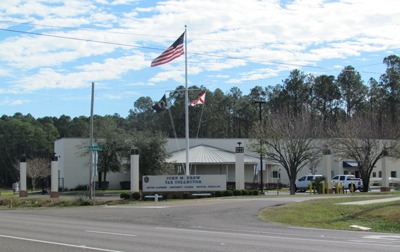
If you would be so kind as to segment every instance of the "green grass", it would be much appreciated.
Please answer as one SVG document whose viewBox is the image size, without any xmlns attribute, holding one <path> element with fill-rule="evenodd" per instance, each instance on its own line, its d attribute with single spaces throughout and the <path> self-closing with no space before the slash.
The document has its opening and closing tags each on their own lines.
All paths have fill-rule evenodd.
<svg viewBox="0 0 400 252">
<path fill-rule="evenodd" d="M 369 197 L 350 197 L 323 199 L 314 200 L 290 204 L 288 205 L 267 208 L 260 211 L 259 216 L 262 220 L 274 223 L 296 226 L 319 228 L 341 229 L 350 230 L 350 225 L 358 225 L 372 228 L 372 231 L 383 232 L 393 232 L 400 233 L 400 201 L 396 201 L 384 203 L 361 205 L 338 205 L 337 203 L 357 201 L 377 199 L 387 198 L 389 197 L 379 197 L 373 196 Z"/>
</svg>

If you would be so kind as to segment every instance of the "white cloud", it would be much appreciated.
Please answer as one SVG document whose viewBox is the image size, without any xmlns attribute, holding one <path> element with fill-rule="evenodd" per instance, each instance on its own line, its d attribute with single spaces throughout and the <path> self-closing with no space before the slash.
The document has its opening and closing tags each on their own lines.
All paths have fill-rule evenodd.
<svg viewBox="0 0 400 252">
<path fill-rule="evenodd" d="M 339 69 L 345 68 L 343 66 L 339 65 L 335 65 L 334 68 L 341 68 Z"/>
<path fill-rule="evenodd" d="M 30 100 L 15 100 L 10 103 L 12 105 L 20 105 L 30 102 Z"/>
<path fill-rule="evenodd" d="M 120 78 L 122 74 L 130 70 L 139 70 L 149 65 L 149 63 L 145 61 L 143 55 L 138 54 L 138 55 L 129 56 L 116 59 L 106 59 L 103 64 L 97 63 L 93 63 L 89 65 L 80 66 L 76 68 L 85 71 L 62 74 L 50 68 L 44 68 L 40 69 L 39 73 L 31 76 L 25 77 L 12 86 L 12 90 L 19 90 L 22 92 L 30 92 L 35 90 L 59 88 L 64 89 L 80 88 L 87 86 L 94 81 L 98 81 L 116 79 Z"/>
</svg>

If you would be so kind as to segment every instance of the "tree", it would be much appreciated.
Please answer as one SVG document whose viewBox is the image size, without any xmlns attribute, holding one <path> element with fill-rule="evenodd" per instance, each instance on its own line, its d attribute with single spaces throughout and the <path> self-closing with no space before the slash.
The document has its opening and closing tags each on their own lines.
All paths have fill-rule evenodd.
<svg viewBox="0 0 400 252">
<path fill-rule="evenodd" d="M 144 175 L 158 175 L 163 174 L 169 171 L 171 167 L 165 162 L 167 158 L 171 157 L 171 155 L 166 148 L 166 145 L 168 140 L 165 134 L 161 132 L 141 131 L 137 131 L 133 133 L 133 137 L 130 142 L 131 147 L 139 150 L 139 169 L 140 177 Z"/>
<path fill-rule="evenodd" d="M 288 175 L 290 183 L 290 194 L 295 194 L 295 182 L 299 171 L 308 164 L 315 161 L 322 152 L 315 141 L 320 131 L 320 122 L 313 120 L 311 113 L 307 111 L 304 111 L 296 117 L 292 114 L 280 113 L 271 113 L 265 120 L 265 125 L 257 124 L 253 129 L 252 136 L 247 147 L 250 150 L 266 156 L 270 160 L 275 161 L 282 165 Z M 264 145 L 260 146 L 259 138 Z"/>
<path fill-rule="evenodd" d="M 95 123 L 95 135 L 94 139 L 99 144 L 97 145 L 103 147 L 103 150 L 98 152 L 98 161 L 97 165 L 99 173 L 99 181 L 107 181 L 107 173 L 112 172 L 120 172 L 127 169 L 130 148 L 129 143 L 125 140 L 129 138 L 127 134 L 123 128 L 118 128 L 116 122 L 110 117 L 105 117 L 101 119 L 97 119 Z M 103 183 L 103 190 L 105 190 L 105 183 Z"/>
<path fill-rule="evenodd" d="M 336 80 L 341 91 L 341 95 L 345 103 L 347 117 L 351 115 L 355 112 L 357 107 L 364 101 L 368 91 L 368 88 L 364 85 L 359 72 L 355 71 L 355 68 L 351 66 L 346 66 L 338 76 Z"/>
<path fill-rule="evenodd" d="M 398 159 L 400 157 L 399 152 L 399 132 L 395 124 L 390 123 L 390 120 L 386 119 L 384 123 L 380 123 L 379 117 L 367 114 L 362 115 L 358 114 L 345 120 L 340 121 L 330 129 L 330 139 L 328 144 L 336 155 L 343 159 L 350 159 L 357 162 L 361 177 L 363 181 L 364 191 L 368 190 L 371 173 L 378 160 L 386 156 Z"/>
<path fill-rule="evenodd" d="M 26 173 L 27 177 L 31 178 L 32 184 L 32 191 L 35 191 L 35 188 L 40 179 L 48 176 L 51 175 L 51 163 L 48 159 L 42 158 L 35 158 L 31 159 L 26 160 Z M 20 162 L 16 162 L 15 168 L 19 173 L 20 169 Z"/>
<path fill-rule="evenodd" d="M 338 106 L 340 102 L 341 95 L 340 90 L 338 85 L 334 82 L 335 78 L 334 76 L 321 75 L 321 76 L 316 77 L 313 87 L 312 86 L 313 101 L 312 103 L 322 117 L 323 124 L 329 116 L 333 114 L 335 110 Z"/>
<path fill-rule="evenodd" d="M 387 94 L 386 98 L 391 116 L 392 122 L 398 122 L 398 117 L 400 101 L 400 57 L 395 55 L 391 55 L 384 58 L 383 63 L 387 66 L 386 73 L 381 76 L 380 80 L 380 85 L 386 90 Z"/>
</svg>

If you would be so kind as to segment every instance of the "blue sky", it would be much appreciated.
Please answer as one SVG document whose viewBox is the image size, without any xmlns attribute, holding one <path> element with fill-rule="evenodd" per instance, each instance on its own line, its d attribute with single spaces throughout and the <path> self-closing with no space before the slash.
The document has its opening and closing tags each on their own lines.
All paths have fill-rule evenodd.
<svg viewBox="0 0 400 252">
<path fill-rule="evenodd" d="M 184 85 L 184 57 L 158 67 L 150 67 L 151 61 L 176 40 L 188 25 L 188 73 L 189 85 L 202 85 L 212 91 L 219 88 L 225 92 L 236 86 L 246 95 L 252 87 L 280 84 L 294 68 L 317 75 L 325 74 L 337 76 L 344 66 L 352 65 L 360 72 L 366 85 L 370 76 L 378 80 L 385 69 L 383 58 L 391 54 L 399 55 L 400 19 L 398 12 L 398 0 L 340 0 L 336 1 L 312 0 L 281 1 L 277 0 L 201 0 L 170 1 L 110 0 L 0 0 L 0 42 L 0 113 L 11 116 L 16 112 L 29 113 L 36 117 L 68 115 L 72 117 L 90 115 L 91 82 L 95 82 L 95 114 L 104 115 L 117 113 L 126 118 L 135 101 L 142 96 L 148 96 L 154 100 L 159 100 L 167 90 L 173 90 L 180 85 Z M 67 38 L 36 35 L 43 34 Z"/>
</svg>

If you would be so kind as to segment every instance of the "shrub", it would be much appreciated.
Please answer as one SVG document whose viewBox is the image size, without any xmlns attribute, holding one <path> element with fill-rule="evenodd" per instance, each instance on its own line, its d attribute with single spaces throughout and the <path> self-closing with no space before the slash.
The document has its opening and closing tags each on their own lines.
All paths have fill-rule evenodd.
<svg viewBox="0 0 400 252">
<path fill-rule="evenodd" d="M 246 190 L 248 191 L 248 195 L 253 195 L 254 190 Z"/>
<path fill-rule="evenodd" d="M 235 190 L 237 189 L 233 190 L 233 195 L 238 196 L 242 195 L 242 191 L 240 190 Z"/>
<path fill-rule="evenodd" d="M 87 189 L 87 185 L 79 185 L 74 189 L 77 191 L 86 191 Z"/>
<path fill-rule="evenodd" d="M 223 192 L 223 195 L 226 196 L 233 196 L 233 192 L 231 190 L 227 190 Z"/>
<path fill-rule="evenodd" d="M 242 191 L 241 189 L 242 195 L 249 195 L 249 191 L 244 189 Z"/>
<path fill-rule="evenodd" d="M 190 193 L 188 192 L 184 192 L 183 194 L 183 198 L 186 199 L 190 199 Z"/>
<path fill-rule="evenodd" d="M 169 195 L 168 193 L 164 193 L 162 194 L 163 198 L 164 199 L 168 199 Z"/>
<path fill-rule="evenodd" d="M 207 192 L 211 194 L 211 197 L 214 197 L 214 192 L 210 191 L 211 192 Z"/>
<path fill-rule="evenodd" d="M 253 191 L 253 195 L 259 195 L 259 190 L 258 189 L 254 189 Z"/>
<path fill-rule="evenodd" d="M 216 191 L 215 193 L 215 197 L 222 197 L 223 196 L 223 192 L 221 191 Z"/>
<path fill-rule="evenodd" d="M 135 193 L 131 193 L 133 194 L 131 195 L 134 200 L 139 200 L 141 196 L 140 193 L 136 192 L 133 192 Z"/>
<path fill-rule="evenodd" d="M 172 197 L 174 199 L 180 199 L 180 196 L 178 194 L 174 193 Z"/>
<path fill-rule="evenodd" d="M 124 192 L 120 194 L 120 198 L 128 200 L 129 198 L 130 200 L 130 196 L 129 193 L 126 193 Z"/>
</svg>

